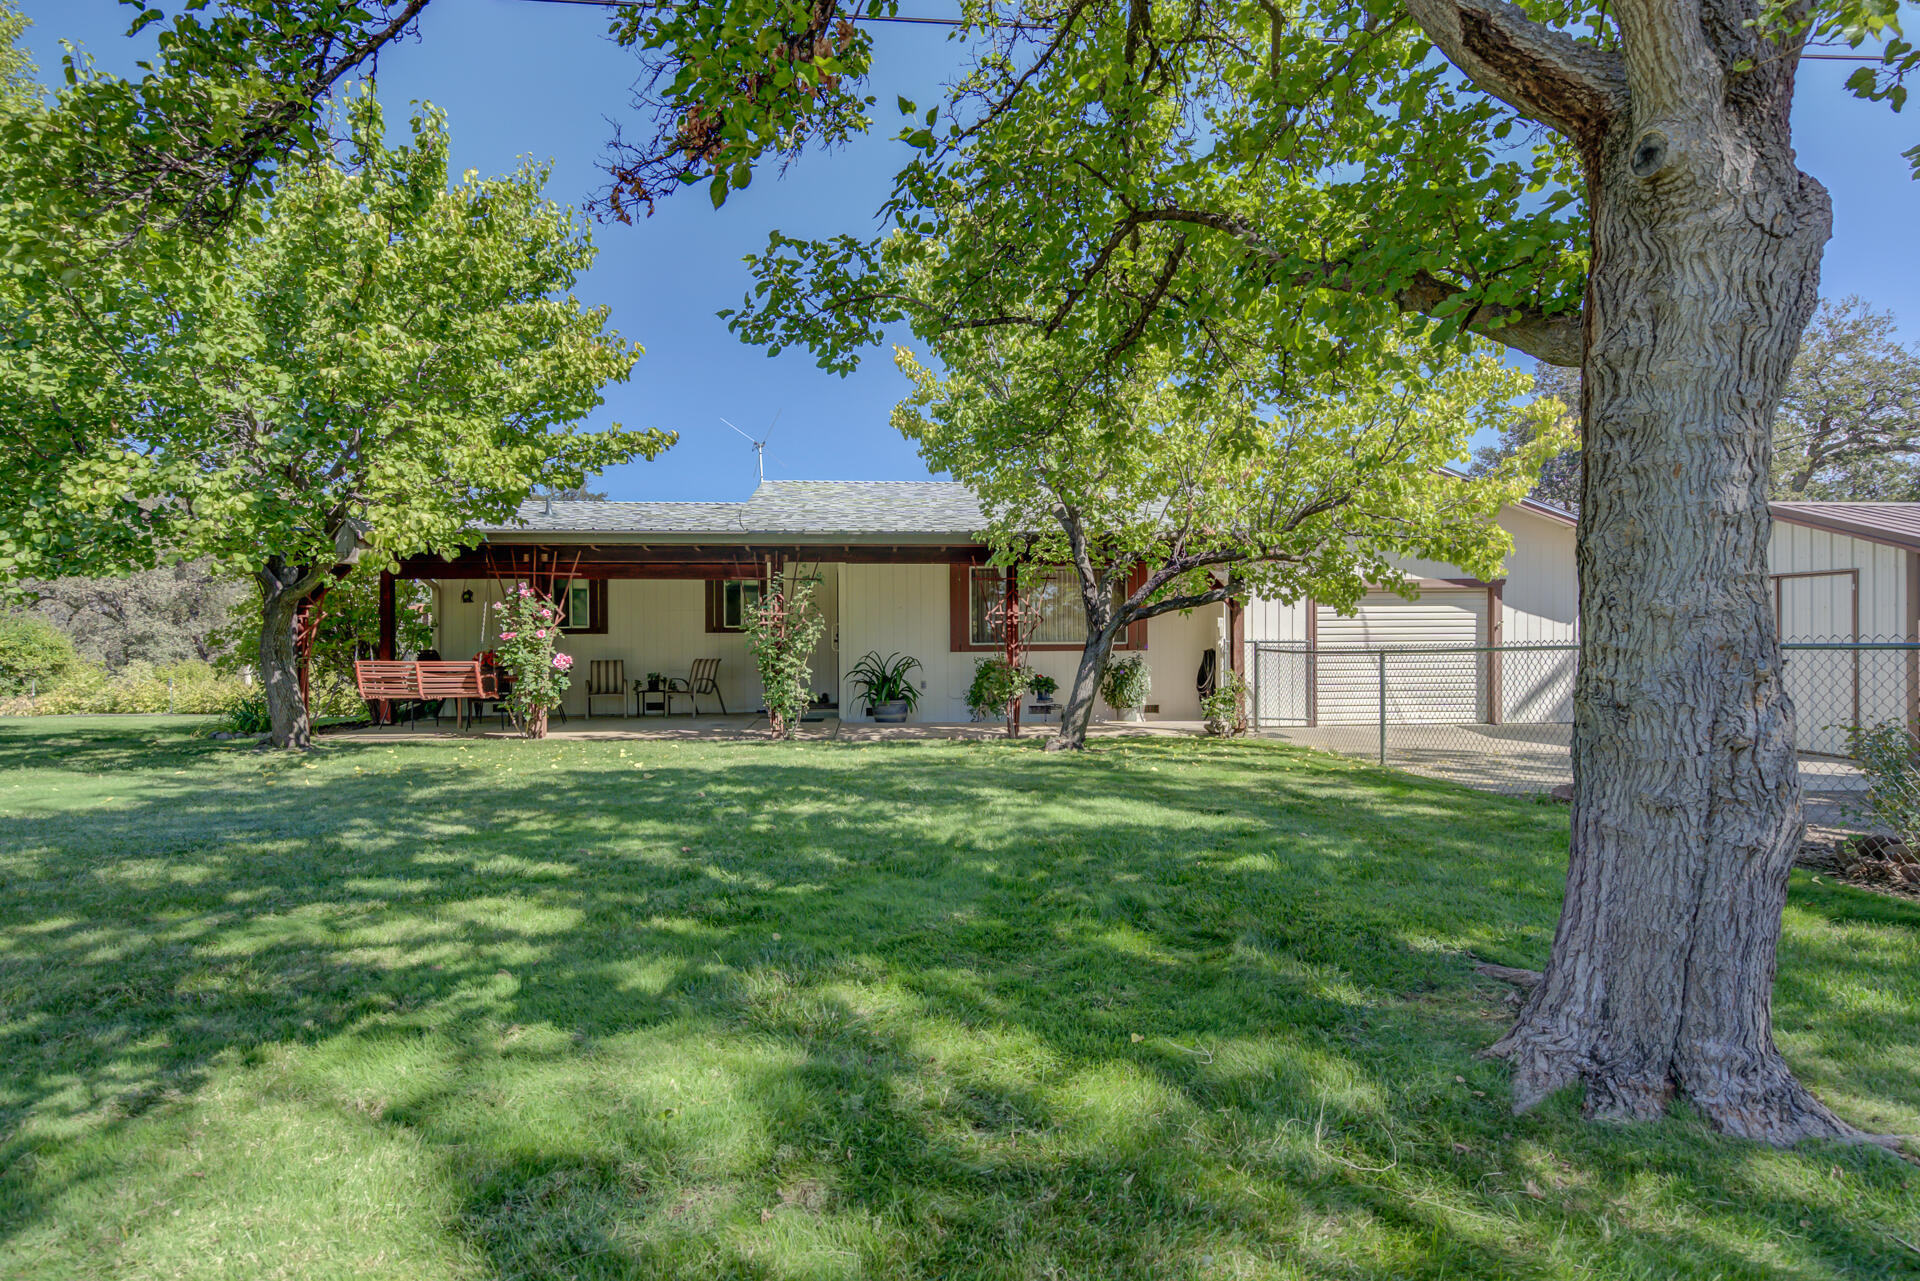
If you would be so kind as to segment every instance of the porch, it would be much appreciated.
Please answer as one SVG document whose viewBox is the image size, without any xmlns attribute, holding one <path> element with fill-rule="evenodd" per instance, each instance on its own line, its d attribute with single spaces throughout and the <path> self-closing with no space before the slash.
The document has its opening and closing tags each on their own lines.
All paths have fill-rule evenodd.
<svg viewBox="0 0 1920 1281">
<path fill-rule="evenodd" d="M 490 606 L 518 576 L 551 583 L 568 616 L 562 648 L 574 658 L 573 681 L 563 703 L 576 732 L 671 738 L 745 732 L 727 713 L 753 712 L 763 705 L 759 680 L 741 625 L 743 612 L 771 577 L 807 576 L 815 581 L 815 603 L 826 623 L 811 660 L 811 689 L 838 721 L 872 727 L 849 673 L 866 653 L 918 659 L 916 728 L 968 731 L 967 694 L 977 660 L 1004 652 L 1001 571 L 984 567 L 988 549 L 970 542 L 720 545 L 509 543 L 499 539 L 452 560 L 418 556 L 402 564 L 401 576 L 430 581 L 434 595 L 434 647 L 441 658 L 464 661 L 492 650 L 496 626 Z M 1230 665 L 1229 613 L 1218 605 L 1137 625 L 1121 647 L 1146 653 L 1152 677 L 1149 722 L 1198 724 L 1200 713 L 1196 676 L 1209 649 Z M 1070 683 L 1085 631 L 1077 596 L 1059 591 L 1052 633 L 1032 637 L 1023 649 L 1025 663 L 1063 688 Z M 674 716 L 627 723 L 613 712 L 659 711 L 660 698 L 641 698 L 651 678 L 685 681 L 696 662 L 717 663 L 715 693 L 698 697 L 690 720 L 684 694 L 672 699 Z M 601 665 L 604 692 L 587 699 L 596 664 L 620 664 L 618 693 Z M 383 627 L 381 652 L 392 652 L 392 635 Z"/>
</svg>

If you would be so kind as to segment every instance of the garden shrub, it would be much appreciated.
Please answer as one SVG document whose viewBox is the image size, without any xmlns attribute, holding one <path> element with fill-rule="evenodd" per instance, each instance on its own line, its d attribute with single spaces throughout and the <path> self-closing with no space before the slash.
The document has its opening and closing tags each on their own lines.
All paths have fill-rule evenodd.
<svg viewBox="0 0 1920 1281">
<path fill-rule="evenodd" d="M 811 656 L 825 628 L 825 621 L 813 605 L 814 581 L 803 579 L 766 596 L 748 608 L 745 624 L 746 644 L 761 677 L 771 736 L 781 739 L 794 738 L 811 701 Z"/>
<path fill-rule="evenodd" d="M 1029 670 L 1015 667 L 1001 656 L 976 660 L 973 677 L 966 695 L 967 704 L 978 720 L 1010 718 L 1012 705 L 1031 687 L 1033 675 Z"/>
<path fill-rule="evenodd" d="M 79 664 L 74 644 L 69 636 L 45 620 L 28 615 L 8 613 L 0 616 L 0 698 L 48 691 L 60 678 Z"/>
<path fill-rule="evenodd" d="M 99 665 L 81 662 L 71 666 L 51 688 L 44 688 L 34 697 L 17 696 L 0 701 L 0 714 L 21 715 L 102 714 L 220 714 L 246 688 L 238 677 L 222 674 L 207 663 L 192 661 L 156 666 L 138 660 L 111 674 Z"/>
<path fill-rule="evenodd" d="M 491 607 L 498 615 L 495 651 L 498 661 L 512 682 L 505 703 L 520 733 L 529 738 L 546 738 L 548 711 L 559 704 L 570 683 L 571 656 L 555 649 L 562 636 L 559 607 L 548 597 L 521 580 Z"/>
<path fill-rule="evenodd" d="M 1879 825 L 1911 846 L 1920 844 L 1920 740 L 1900 722 L 1890 721 L 1869 727 L 1853 727 L 1848 730 L 1849 754 L 1855 759 L 1867 781 L 1861 816 Z"/>
</svg>

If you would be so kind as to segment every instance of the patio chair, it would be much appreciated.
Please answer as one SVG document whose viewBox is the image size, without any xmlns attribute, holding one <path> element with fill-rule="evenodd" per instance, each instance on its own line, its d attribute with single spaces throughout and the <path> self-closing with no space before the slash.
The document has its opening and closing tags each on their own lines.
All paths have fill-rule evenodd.
<svg viewBox="0 0 1920 1281">
<path fill-rule="evenodd" d="M 590 719 L 593 713 L 593 700 L 598 697 L 617 697 L 621 699 L 623 716 L 627 714 L 627 693 L 623 660 L 590 660 L 586 692 L 586 713 Z"/>
<path fill-rule="evenodd" d="M 717 684 L 717 674 L 720 658 L 694 659 L 688 678 L 669 678 L 666 691 L 667 711 L 670 715 L 674 699 L 682 696 L 689 701 L 689 717 L 697 715 L 697 696 L 704 695 L 715 698 L 720 704 L 721 714 L 728 714 Z"/>
</svg>

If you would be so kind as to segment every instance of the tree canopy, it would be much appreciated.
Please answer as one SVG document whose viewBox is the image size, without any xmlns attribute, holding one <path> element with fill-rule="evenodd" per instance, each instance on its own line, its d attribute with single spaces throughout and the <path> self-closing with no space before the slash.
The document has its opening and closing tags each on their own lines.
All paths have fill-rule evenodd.
<svg viewBox="0 0 1920 1281">
<path fill-rule="evenodd" d="M 1649 1121 L 1682 1095 L 1729 1133 L 1775 1142 L 1860 1136 L 1799 1085 L 1773 1042 L 1770 1011 L 1774 955 L 1800 823 L 1793 717 L 1766 588 L 1769 466 L 1776 406 L 1814 302 L 1833 209 L 1824 187 L 1797 167 L 1791 134 L 1799 62 L 1810 41 L 1838 40 L 1880 56 L 1849 83 L 1899 108 L 1917 55 L 1900 33 L 1896 0 L 1789 6 L 1769 0 L 1611 0 L 1606 4 L 1464 0 L 1262 3 L 971 0 L 968 64 L 940 103 L 897 102 L 915 159 L 901 169 L 879 234 L 808 241 L 774 235 L 734 325 L 753 342 L 810 345 L 828 368 L 845 368 L 895 320 L 925 337 L 971 328 L 1073 329 L 1111 358 L 1145 347 L 1205 369 L 1244 324 L 1275 358 L 1259 398 L 1281 402 L 1330 374 L 1354 389 L 1396 374 L 1413 313 L 1428 344 L 1478 334 L 1556 365 L 1581 366 L 1584 446 L 1572 826 L 1567 900 L 1547 968 L 1495 1052 L 1512 1064 L 1516 1107 L 1580 1084 L 1592 1115 Z M 755 165 L 864 128 L 876 104 L 860 93 L 874 47 L 850 16 L 892 14 L 891 0 L 748 0 L 624 12 L 620 31 L 655 60 L 656 131 L 614 161 L 615 202 L 649 201 L 678 183 L 704 180 L 716 204 L 752 178 Z"/>
<path fill-rule="evenodd" d="M 617 37 L 639 48 L 648 71 L 640 101 L 654 125 L 642 142 L 616 145 L 607 207 L 625 217 L 688 184 L 701 183 L 717 206 L 767 162 L 786 163 L 808 147 L 834 145 L 898 113 L 898 135 L 917 152 L 900 170 L 878 235 L 799 240 L 776 231 L 754 263 L 754 290 L 731 320 L 750 342 L 811 347 L 825 367 L 844 371 L 897 320 L 925 335 L 959 325 L 1023 325 L 1055 333 L 1071 318 L 1117 348 L 1150 339 L 1190 349 L 1206 346 L 1224 316 L 1262 328 L 1298 369 L 1354 363 L 1355 345 L 1409 311 L 1438 319 L 1441 332 L 1476 331 L 1555 365 L 1579 364 L 1579 308 L 1588 260 L 1586 195 L 1572 138 L 1469 82 L 1434 43 L 1435 4 L 1091 4 L 1075 0 L 962 3 L 963 71 L 942 101 L 881 103 L 861 92 L 875 52 L 865 17 L 894 15 L 896 4 L 753 0 L 741 4 L 632 9 L 615 18 Z M 1820 7 L 1810 17 L 1819 35 L 1883 54 L 1849 81 L 1855 92 L 1901 104 L 1914 54 L 1901 40 L 1894 2 Z M 1621 28 L 1604 7 L 1549 7 L 1526 32 L 1616 77 Z M 1807 36 L 1806 20 L 1756 9 L 1753 26 L 1728 57 L 1774 64 Z M 1520 10 L 1494 2 L 1503 23 L 1525 20 Z"/>
<path fill-rule="evenodd" d="M 1264 382 L 1256 370 L 1228 365 L 1199 380 L 1179 377 L 1177 361 L 1155 354 L 1108 360 L 1101 351 L 1013 327 L 950 332 L 936 346 L 944 376 L 901 348 L 895 358 L 915 388 L 893 419 L 932 467 L 965 483 L 980 497 L 998 563 L 1071 567 L 1078 578 L 1087 621 L 1086 652 L 1065 709 L 1058 745 L 1079 747 L 1114 637 L 1129 625 L 1161 614 L 1251 596 L 1353 608 L 1371 583 L 1413 594 L 1395 559 L 1421 558 L 1459 565 L 1467 573 L 1495 579 L 1510 542 L 1497 520 L 1501 507 L 1524 496 L 1543 462 L 1571 438 L 1552 401 L 1527 445 L 1475 480 L 1447 470 L 1477 431 L 1533 411 L 1519 403 L 1531 381 L 1485 352 L 1431 366 L 1412 351 L 1398 376 L 1337 394 L 1322 389 L 1265 409 L 1248 391 Z"/>
<path fill-rule="evenodd" d="M 48 322 L 31 348 L 0 353 L 0 402 L 45 424 L 67 423 L 86 444 L 17 490 L 10 487 L 0 557 L 15 568 L 119 566 L 161 556 L 207 557 L 255 580 L 263 592 L 262 666 L 279 740 L 304 735 L 302 712 L 289 692 L 291 611 L 342 564 L 459 548 L 475 524 L 508 521 L 534 485 L 576 488 L 596 469 L 664 449 L 672 438 L 657 432 L 581 428 L 606 382 L 625 379 L 640 351 L 608 328 L 606 308 L 585 308 L 567 292 L 594 254 L 585 221 L 543 196 L 544 168 L 528 163 L 504 177 L 449 180 L 447 124 L 430 106 L 415 112 L 409 143 L 388 147 L 382 111 L 370 92 L 357 92 L 345 106 L 352 142 L 343 161 L 317 160 L 282 175 L 264 218 L 201 245 L 194 271 L 106 273 L 92 288 L 114 304 L 88 324 Z M 87 543 L 88 522 L 114 536 L 107 550 Z"/>
</svg>

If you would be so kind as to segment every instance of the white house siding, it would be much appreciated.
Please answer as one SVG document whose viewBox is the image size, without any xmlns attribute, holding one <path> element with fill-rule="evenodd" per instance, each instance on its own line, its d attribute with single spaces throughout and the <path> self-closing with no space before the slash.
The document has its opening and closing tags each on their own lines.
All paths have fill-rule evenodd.
<svg viewBox="0 0 1920 1281">
<path fill-rule="evenodd" d="M 1776 518 L 1768 553 L 1782 641 L 1909 640 L 1912 614 L 1909 550 Z M 1829 754 L 1844 751 L 1847 727 L 1857 720 L 1864 725 L 1910 718 L 1914 676 L 1912 659 L 1902 652 L 1868 651 L 1859 654 L 1788 650 L 1784 669 L 1788 692 L 1795 702 L 1799 747 L 1804 751 Z"/>
<path fill-rule="evenodd" d="M 977 661 L 991 655 L 951 651 L 951 569 L 945 565 L 850 565 L 843 566 L 839 659 L 844 718 L 866 720 L 846 673 L 867 652 L 911 654 L 923 664 L 915 679 L 924 685 L 915 721 L 964 722 L 971 716 L 965 698 Z M 1194 680 L 1203 651 L 1218 644 L 1221 610 L 1216 606 L 1186 615 L 1163 616 L 1149 622 L 1148 656 L 1158 719 L 1192 720 L 1200 715 Z M 1049 650 L 1030 653 L 1029 666 L 1059 682 L 1062 698 L 1078 664 L 1079 650 Z"/>
<path fill-rule="evenodd" d="M 740 634 L 708 634 L 705 629 L 705 587 L 701 581 L 614 579 L 607 583 L 608 626 L 605 634 L 568 633 L 561 647 L 576 659 L 575 677 L 563 703 L 571 716 L 585 713 L 586 663 L 599 659 L 622 659 L 629 682 L 655 670 L 667 676 L 686 677 L 695 658 L 720 657 L 718 684 L 729 711 L 752 711 L 760 705 L 761 686 Z M 481 621 L 500 591 L 495 581 L 483 579 L 443 581 L 436 644 L 445 659 L 466 659 L 491 646 L 492 624 Z M 701 710 L 718 711 L 712 699 L 702 699 Z M 461 593 L 471 588 L 474 602 L 461 603 Z M 611 703 L 602 700 L 597 705 L 602 713 L 611 713 Z"/>
<path fill-rule="evenodd" d="M 894 653 L 916 657 L 922 665 L 913 678 L 921 687 L 920 704 L 914 721 L 947 721 L 967 719 L 964 697 L 972 669 L 966 655 L 949 655 L 949 568 L 944 565 L 902 565 L 848 564 L 843 566 L 839 653 L 840 687 L 845 693 L 841 714 L 848 719 L 866 720 L 846 673 L 870 650 L 885 658 Z"/>
<path fill-rule="evenodd" d="M 1223 606 L 1215 605 L 1196 609 L 1187 614 L 1171 613 L 1149 620 L 1147 653 L 1152 687 L 1149 703 L 1159 709 L 1149 719 L 1194 720 L 1201 718 L 1200 698 L 1196 681 L 1204 653 L 1210 649 L 1222 649 L 1216 660 L 1216 671 L 1226 658 L 1222 641 Z"/>
<path fill-rule="evenodd" d="M 1907 555 L 1902 548 L 1776 519 L 1769 551 L 1770 571 L 1773 575 L 1819 575 L 1799 580 L 1781 578 L 1780 623 L 1784 640 L 1904 640 L 1908 638 Z M 1858 574 L 1859 636 L 1853 636 L 1852 605 L 1854 572 Z"/>
</svg>

